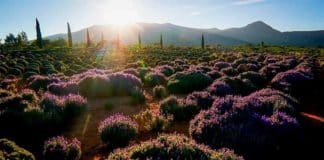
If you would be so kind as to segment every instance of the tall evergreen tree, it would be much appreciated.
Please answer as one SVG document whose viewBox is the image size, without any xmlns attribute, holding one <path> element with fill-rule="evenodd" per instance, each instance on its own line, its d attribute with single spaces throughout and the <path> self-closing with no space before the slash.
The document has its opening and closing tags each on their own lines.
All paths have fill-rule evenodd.
<svg viewBox="0 0 324 160">
<path fill-rule="evenodd" d="M 116 42 L 116 46 L 119 51 L 120 48 L 120 37 L 119 33 L 117 33 Z"/>
<path fill-rule="evenodd" d="M 163 48 L 163 41 L 162 32 L 160 35 L 160 46 L 162 50 Z"/>
<path fill-rule="evenodd" d="M 139 32 L 138 37 L 138 43 L 140 49 L 142 46 L 141 36 Z"/>
<path fill-rule="evenodd" d="M 40 49 L 41 48 L 43 47 L 43 43 L 41 31 L 39 22 L 37 18 L 36 19 L 36 27 L 37 41 L 37 45 Z"/>
<path fill-rule="evenodd" d="M 86 34 L 86 39 L 87 47 L 90 47 L 91 43 L 89 31 L 88 27 L 87 29 Z"/>
<path fill-rule="evenodd" d="M 68 35 L 68 47 L 72 47 L 73 45 L 72 39 L 72 35 L 70 25 L 71 24 L 67 23 Z"/>
<path fill-rule="evenodd" d="M 103 31 L 101 34 L 101 39 L 99 43 L 100 47 L 104 47 L 105 41 Z"/>
<path fill-rule="evenodd" d="M 204 49 L 205 47 L 205 42 L 204 35 L 202 33 L 201 42 L 201 48 Z"/>
</svg>

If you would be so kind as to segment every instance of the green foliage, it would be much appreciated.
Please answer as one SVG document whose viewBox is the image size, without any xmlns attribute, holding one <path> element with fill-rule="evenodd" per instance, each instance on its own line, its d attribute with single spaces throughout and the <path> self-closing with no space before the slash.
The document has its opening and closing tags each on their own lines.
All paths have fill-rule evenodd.
<svg viewBox="0 0 324 160">
<path fill-rule="evenodd" d="M 0 139 L 0 159 L 3 160 L 35 160 L 35 158 L 33 154 L 26 150 L 20 147 L 13 142 L 7 139 Z"/>
</svg>

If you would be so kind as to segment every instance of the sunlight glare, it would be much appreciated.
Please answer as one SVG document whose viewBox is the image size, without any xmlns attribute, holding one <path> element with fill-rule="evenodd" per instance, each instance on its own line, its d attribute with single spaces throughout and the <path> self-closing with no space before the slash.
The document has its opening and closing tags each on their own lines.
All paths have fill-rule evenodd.
<svg viewBox="0 0 324 160">
<path fill-rule="evenodd" d="M 110 23 L 115 25 L 122 26 L 134 23 L 139 21 L 139 17 L 138 13 L 131 0 L 114 0 L 109 2 L 109 9 L 106 14 L 106 20 Z"/>
</svg>

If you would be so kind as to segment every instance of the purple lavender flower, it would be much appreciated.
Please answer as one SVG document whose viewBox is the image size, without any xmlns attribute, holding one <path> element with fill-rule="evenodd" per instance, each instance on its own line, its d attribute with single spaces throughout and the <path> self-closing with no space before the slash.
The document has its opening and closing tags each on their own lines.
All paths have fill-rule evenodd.
<svg viewBox="0 0 324 160">
<path fill-rule="evenodd" d="M 62 136 L 57 136 L 59 137 L 54 137 L 45 142 L 44 147 L 43 155 L 46 160 L 59 160 L 57 159 L 66 160 L 79 160 L 81 157 L 81 143 L 76 138 L 69 140 Z"/>
<path fill-rule="evenodd" d="M 128 144 L 130 140 L 134 139 L 137 136 L 138 132 L 138 127 L 135 121 L 134 121 L 130 118 L 129 117 L 122 114 L 115 114 L 113 115 L 108 117 L 99 123 L 98 131 L 100 135 L 102 141 L 112 147 L 124 146 Z"/>
</svg>

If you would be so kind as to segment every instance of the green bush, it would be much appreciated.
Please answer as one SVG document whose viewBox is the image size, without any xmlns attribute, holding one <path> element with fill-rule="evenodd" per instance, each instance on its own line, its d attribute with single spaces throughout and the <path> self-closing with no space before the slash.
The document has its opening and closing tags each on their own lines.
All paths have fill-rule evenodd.
<svg viewBox="0 0 324 160">
<path fill-rule="evenodd" d="M 20 147 L 13 142 L 7 139 L 0 139 L 0 159 L 3 160 L 35 160 L 35 158 L 33 154 L 26 150 Z"/>
<path fill-rule="evenodd" d="M 166 88 L 160 85 L 159 86 L 155 86 L 153 89 L 153 97 L 159 99 L 164 98 L 168 95 L 167 94 Z"/>
<path fill-rule="evenodd" d="M 167 87 L 169 92 L 172 93 L 189 93 L 193 91 L 196 91 L 204 89 L 209 86 L 212 82 L 213 81 L 212 78 L 205 74 L 201 72 L 197 71 L 189 71 L 185 72 L 181 72 L 174 74 L 176 75 L 171 76 L 168 82 Z"/>
</svg>

